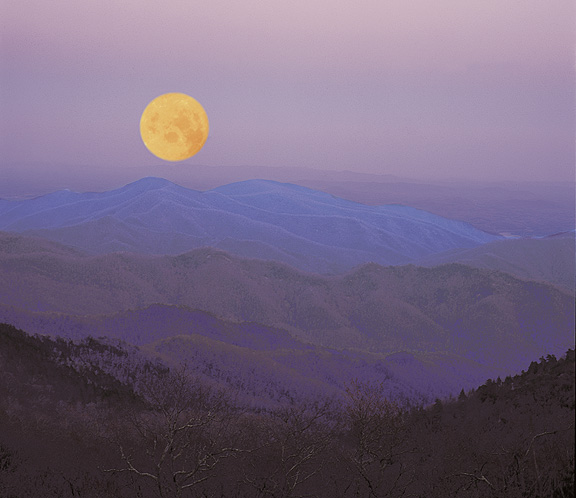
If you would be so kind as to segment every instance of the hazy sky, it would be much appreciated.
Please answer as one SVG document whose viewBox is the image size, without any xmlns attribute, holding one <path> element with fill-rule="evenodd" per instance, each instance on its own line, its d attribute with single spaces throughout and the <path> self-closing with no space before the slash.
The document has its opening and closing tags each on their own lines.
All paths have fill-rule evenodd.
<svg viewBox="0 0 576 498">
<path fill-rule="evenodd" d="M 139 118 L 148 101 L 165 92 L 185 92 L 202 103 L 210 119 L 210 135 L 203 151 L 181 165 L 193 174 L 194 165 L 225 166 L 259 165 L 290 166 L 395 174 L 412 177 L 449 176 L 484 179 L 559 180 L 574 179 L 574 0 L 289 0 L 196 1 L 192 0 L 0 0 L 0 168 L 17 163 L 35 163 L 39 175 L 49 174 L 55 164 L 71 164 L 81 172 L 100 165 L 121 169 L 162 164 L 143 146 L 139 134 Z"/>
</svg>

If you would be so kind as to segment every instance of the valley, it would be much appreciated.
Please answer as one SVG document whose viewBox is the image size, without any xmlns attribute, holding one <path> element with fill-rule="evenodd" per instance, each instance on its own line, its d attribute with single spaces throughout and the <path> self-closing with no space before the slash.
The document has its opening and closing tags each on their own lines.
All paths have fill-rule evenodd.
<svg viewBox="0 0 576 498">
<path fill-rule="evenodd" d="M 417 493 L 403 467 L 414 469 L 415 461 L 399 456 L 422 437 L 432 446 L 435 437 L 422 435 L 423 428 L 435 423 L 439 432 L 456 430 L 441 413 L 446 402 L 446 417 L 461 417 L 469 425 L 480 402 L 485 424 L 495 416 L 483 403 L 491 396 L 504 406 L 510 390 L 536 362 L 553 369 L 557 358 L 573 370 L 574 324 L 574 232 L 569 230 L 540 237 L 511 238 L 483 231 L 469 224 L 400 205 L 369 206 L 296 185 L 267 181 L 245 181 L 198 192 L 158 178 L 148 178 L 108 192 L 79 194 L 66 190 L 27 200 L 0 200 L 0 323 L 4 323 L 0 366 L 6 379 L 0 414 L 11 431 L 29 430 L 34 419 L 43 419 L 68 458 L 75 452 L 66 441 L 71 434 L 91 449 L 101 437 L 118 440 L 118 429 L 132 435 L 123 443 L 144 450 L 127 420 L 160 423 L 164 413 L 182 413 L 214 433 L 212 444 L 222 435 L 239 451 L 251 452 L 265 474 L 232 465 L 230 449 L 193 458 L 213 458 L 214 468 L 227 468 L 236 481 L 221 481 L 205 467 L 195 467 L 211 497 L 219 485 L 225 496 L 259 496 L 259 485 L 271 486 L 271 496 L 289 496 L 284 486 L 310 490 L 313 496 L 326 496 L 315 479 L 311 488 L 280 467 L 263 467 L 260 458 L 276 459 L 276 441 L 305 424 L 302 443 L 314 445 L 314 457 L 297 464 L 342 487 L 344 483 L 314 467 L 332 451 L 351 497 L 365 487 L 368 474 L 372 486 L 384 486 L 380 492 L 395 495 L 391 482 Z M 359 409 L 375 405 L 371 418 L 398 426 L 398 437 L 383 433 L 370 444 L 399 444 L 398 467 L 364 469 L 364 480 L 357 478 L 359 460 L 347 460 L 342 451 L 368 451 L 364 446 L 352 447 Z M 148 495 L 138 478 L 130 482 L 118 478 L 131 470 L 132 460 L 105 444 L 86 468 L 68 461 L 69 468 L 77 468 L 72 497 L 92 480 L 122 496 L 119 486 Z M 41 477 L 44 467 L 18 467 L 11 455 L 29 455 L 28 447 L 3 433 L 0 448 L 5 467 L 30 476 L 31 490 L 51 481 L 59 496 L 58 478 Z M 460 492 L 461 480 L 451 481 L 438 466 L 423 456 L 436 497 Z M 166 412 L 155 385 L 170 393 L 173 382 L 198 401 L 189 406 L 183 397 Z M 555 467 L 550 489 L 561 489 L 567 462 Z M 565 431 L 566 405 L 552 405 L 560 417 L 552 429 Z M 268 457 L 237 437 L 244 432 L 259 440 Z M 108 480 L 90 469 L 104 463 L 115 466 Z M 544 404 L 525 405 L 528 412 L 545 421 Z M 37 435 L 46 451 L 56 450 L 43 434 Z M 169 488 L 166 469 L 154 479 Z M 533 468 L 525 465 L 522 479 L 533 479 Z M 103 421 L 111 414 L 119 421 L 116 428 Z M 0 479 L 0 489 L 11 489 L 10 479 Z M 473 467 L 463 467 L 462 475 L 473 474 Z M 430 477 L 435 472 L 445 476 L 441 482 Z M 513 444 L 528 445 L 516 434 Z M 502 475 L 499 490 L 511 479 Z M 563 435 L 554 444 L 566 444 Z"/>
</svg>

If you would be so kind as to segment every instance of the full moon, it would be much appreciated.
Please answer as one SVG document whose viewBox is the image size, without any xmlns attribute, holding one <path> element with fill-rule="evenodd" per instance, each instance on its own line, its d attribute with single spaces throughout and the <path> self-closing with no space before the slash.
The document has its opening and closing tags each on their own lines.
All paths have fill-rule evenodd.
<svg viewBox="0 0 576 498">
<path fill-rule="evenodd" d="M 200 103 L 193 98 L 183 93 L 167 93 L 157 97 L 148 104 L 142 114 L 140 122 L 140 131 L 143 142 L 151 153 L 164 160 L 171 161 L 181 161 L 189 158 L 199 152 L 207 140 L 209 128 L 208 117 Z"/>
</svg>

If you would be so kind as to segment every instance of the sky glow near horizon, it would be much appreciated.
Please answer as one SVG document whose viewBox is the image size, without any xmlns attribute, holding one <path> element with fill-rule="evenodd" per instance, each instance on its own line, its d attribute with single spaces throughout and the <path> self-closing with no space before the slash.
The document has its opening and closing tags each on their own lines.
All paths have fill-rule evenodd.
<svg viewBox="0 0 576 498">
<path fill-rule="evenodd" d="M 194 164 L 231 166 L 254 165 L 281 167 L 293 166 L 422 177 L 459 177 L 486 180 L 574 180 L 574 5 L 568 0 L 545 2 L 530 0 L 358 1 L 225 2 L 88 0 L 84 1 L 7 0 L 0 9 L 0 157 L 3 165 L 37 163 L 38 175 L 50 174 L 50 164 L 78 164 L 78 176 L 87 168 L 101 165 L 120 169 L 159 164 L 142 143 L 139 134 L 139 117 L 150 100 L 166 92 L 185 92 L 199 101 L 206 110 L 211 126 L 209 139 L 201 152 L 181 165 L 193 174 Z"/>
</svg>

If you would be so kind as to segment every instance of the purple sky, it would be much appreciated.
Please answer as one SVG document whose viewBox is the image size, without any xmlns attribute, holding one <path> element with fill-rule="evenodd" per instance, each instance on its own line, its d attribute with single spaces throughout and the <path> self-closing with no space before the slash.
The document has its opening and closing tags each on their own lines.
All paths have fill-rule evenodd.
<svg viewBox="0 0 576 498">
<path fill-rule="evenodd" d="M 62 164 L 72 165 L 71 174 L 80 175 L 94 167 L 125 169 L 159 165 L 157 174 L 162 177 L 162 164 L 143 146 L 139 134 L 139 116 L 150 100 L 165 92 L 185 92 L 203 103 L 210 120 L 210 135 L 203 151 L 181 165 L 193 174 L 194 165 L 225 166 L 259 165 L 280 167 L 294 166 L 423 177 L 458 177 L 491 180 L 572 180 L 574 176 L 574 0 L 385 0 L 198 1 L 100 0 L 5 0 L 0 10 L 0 169 L 45 175 Z"/>
</svg>

